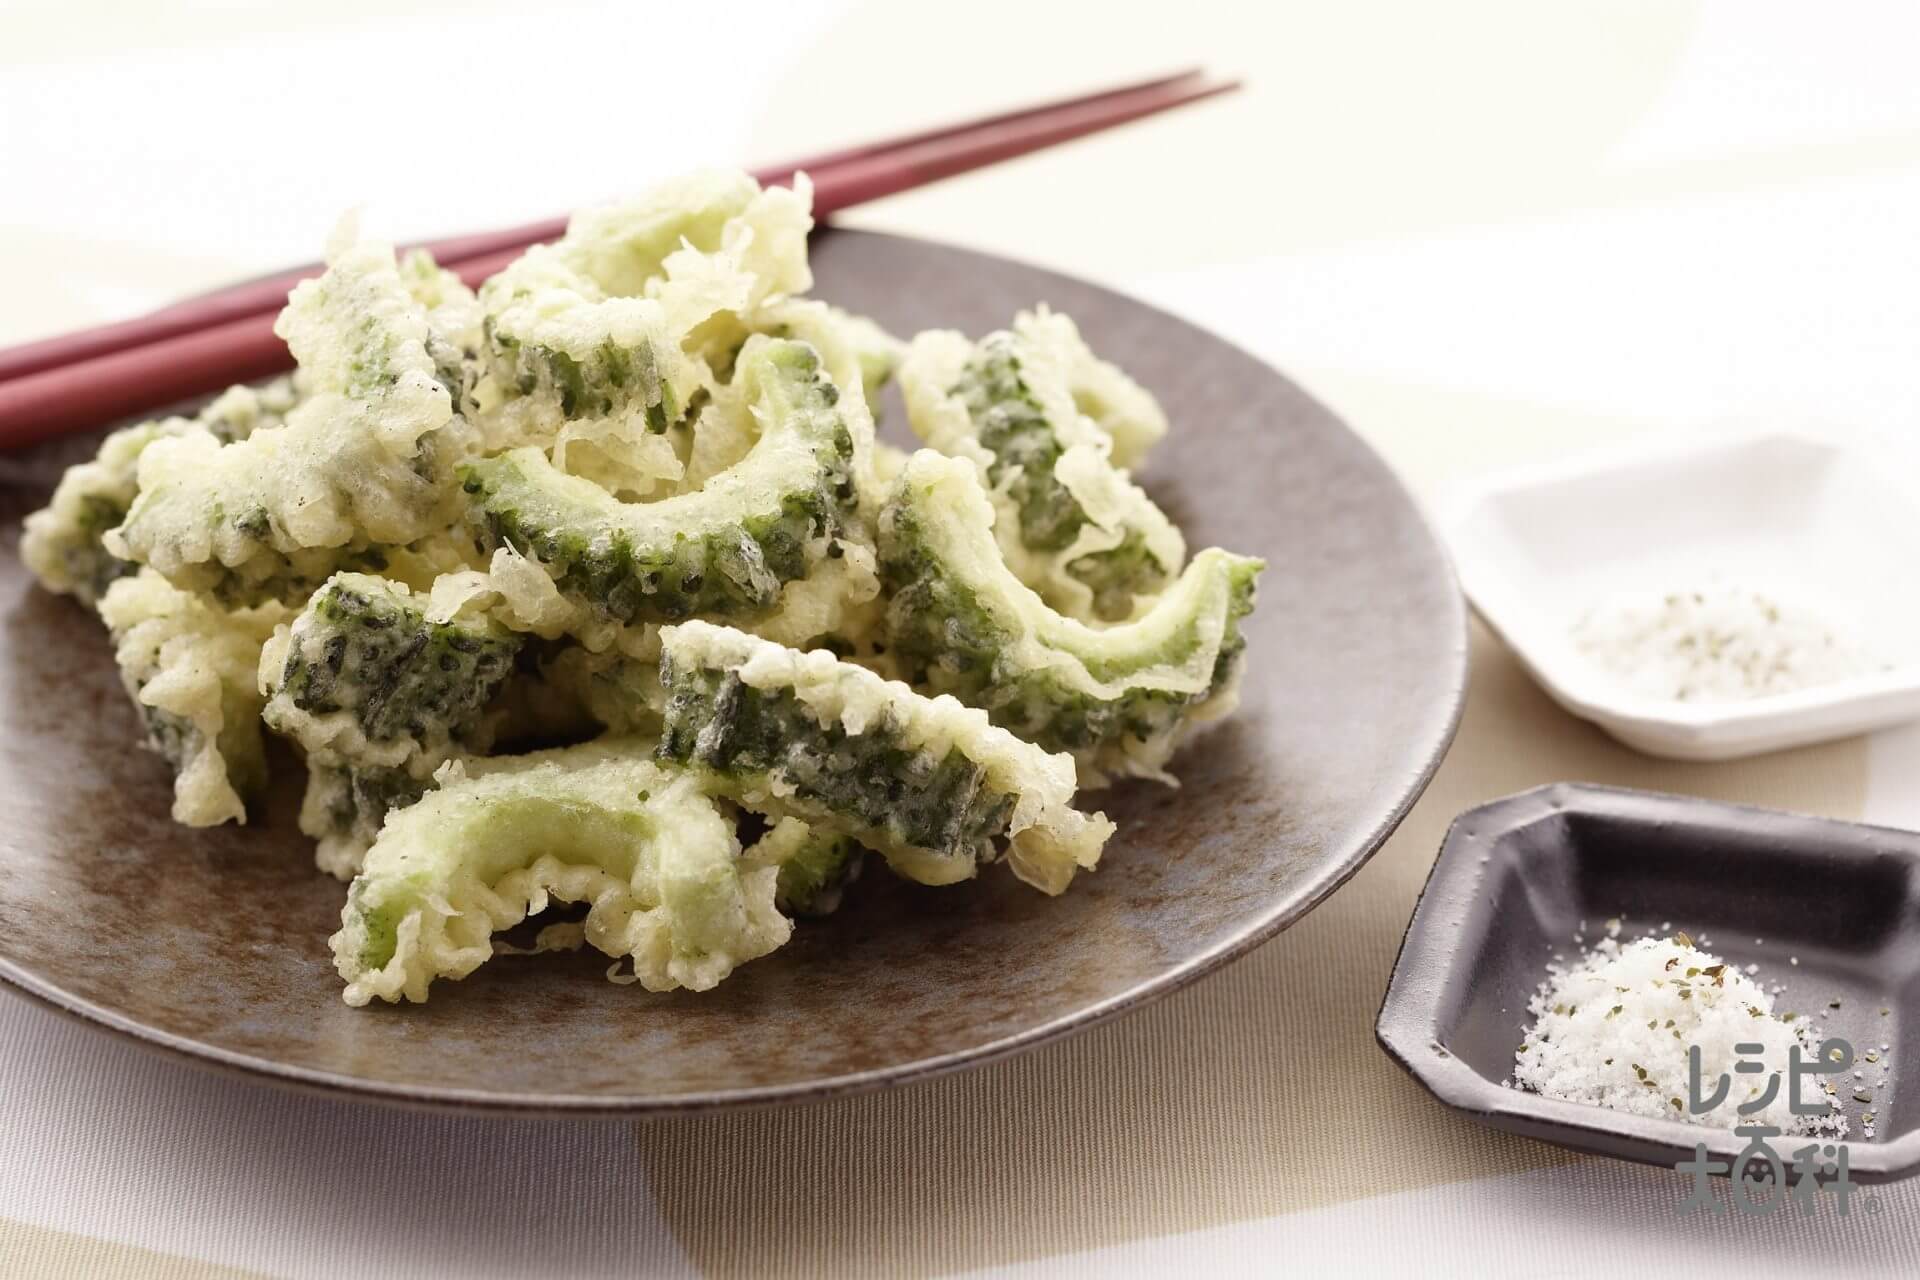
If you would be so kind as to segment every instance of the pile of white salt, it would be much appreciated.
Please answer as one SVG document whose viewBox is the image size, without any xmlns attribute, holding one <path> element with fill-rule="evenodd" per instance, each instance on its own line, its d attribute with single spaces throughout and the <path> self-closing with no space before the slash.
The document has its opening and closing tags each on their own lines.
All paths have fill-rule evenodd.
<svg viewBox="0 0 1920 1280">
<path fill-rule="evenodd" d="M 1710 583 L 1691 590 L 1628 592 L 1607 599 L 1576 621 L 1571 636 L 1583 655 L 1640 695 L 1665 700 L 1712 703 L 1748 700 L 1841 681 L 1885 667 L 1865 649 L 1808 608 L 1738 585 Z"/>
<path fill-rule="evenodd" d="M 1726 1128 L 1747 1124 L 1773 1125 L 1790 1134 L 1844 1134 L 1847 1120 L 1836 1112 L 1815 1116 L 1794 1115 L 1789 1104 L 1789 1053 L 1796 1045 L 1804 1062 L 1812 1063 L 1818 1048 L 1805 1022 L 1791 1014 L 1775 1017 L 1772 996 L 1741 970 L 1696 947 L 1685 933 L 1621 944 L 1604 938 L 1571 966 L 1554 968 L 1528 1006 L 1535 1020 L 1516 1056 L 1513 1084 L 1540 1094 L 1635 1114 Z M 1701 1049 L 1701 1095 L 1709 1100 L 1723 1073 L 1732 1083 L 1718 1108 L 1696 1115 L 1690 1107 L 1688 1048 Z M 1740 1116 L 1736 1107 L 1765 1093 L 1767 1079 L 1778 1073 L 1776 1094 L 1756 1111 Z M 1821 1075 L 1805 1076 L 1802 1103 L 1827 1100 L 1820 1090 Z M 1761 1073 L 1737 1073 L 1741 1059 L 1765 1064 Z M 1762 1045 L 1760 1054 L 1736 1052 L 1736 1045 Z"/>
</svg>

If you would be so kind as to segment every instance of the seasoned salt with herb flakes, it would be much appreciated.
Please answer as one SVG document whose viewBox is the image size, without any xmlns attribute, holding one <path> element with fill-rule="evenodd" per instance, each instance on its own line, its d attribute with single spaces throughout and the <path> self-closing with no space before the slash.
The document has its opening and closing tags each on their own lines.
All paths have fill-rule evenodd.
<svg viewBox="0 0 1920 1280">
<path fill-rule="evenodd" d="M 1748 700 L 1836 682 L 1885 667 L 1862 646 L 1833 628 L 1815 612 L 1746 587 L 1716 583 L 1689 590 L 1665 592 L 1625 592 L 1606 599 L 1575 622 L 1571 637 L 1581 654 L 1638 694 L 1663 700 L 1708 703 Z"/>
<path fill-rule="evenodd" d="M 1669 938 L 1647 938 L 1625 944 L 1605 937 L 1570 966 L 1554 966 L 1528 1005 L 1534 1019 L 1516 1056 L 1512 1086 L 1559 1099 L 1590 1104 L 1647 1117 L 1664 1117 L 1729 1129 L 1742 1124 L 1773 1125 L 1788 1133 L 1845 1133 L 1844 1116 L 1795 1116 L 1789 1102 L 1789 1051 L 1798 1046 L 1803 1061 L 1813 1061 L 1818 1046 L 1805 1025 L 1790 1014 L 1775 1017 L 1772 996 L 1737 968 L 1698 948 L 1684 932 Z M 1688 1049 L 1700 1048 L 1703 1089 L 1725 1073 L 1736 1083 L 1720 1107 L 1696 1116 L 1688 1107 Z M 1768 1075 L 1735 1074 L 1735 1063 L 1755 1056 L 1735 1053 L 1736 1044 L 1763 1044 L 1762 1063 L 1780 1078 L 1775 1096 L 1752 1114 L 1738 1115 L 1737 1105 L 1764 1092 Z"/>
</svg>

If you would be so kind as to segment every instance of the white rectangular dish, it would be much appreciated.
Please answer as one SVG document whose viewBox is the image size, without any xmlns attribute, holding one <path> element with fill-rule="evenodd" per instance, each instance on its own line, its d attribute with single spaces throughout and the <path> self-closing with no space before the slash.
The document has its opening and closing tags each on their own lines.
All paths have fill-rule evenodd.
<svg viewBox="0 0 1920 1280">
<path fill-rule="evenodd" d="M 1911 586 L 1920 575 L 1920 496 L 1890 478 L 1898 469 L 1859 449 L 1797 435 L 1774 434 L 1642 447 L 1507 473 L 1481 485 L 1455 503 L 1447 528 L 1465 591 L 1474 605 L 1556 702 L 1642 752 L 1664 757 L 1700 760 L 1728 759 L 1863 732 L 1920 716 L 1920 595 Z M 1865 640 L 1885 669 L 1803 689 L 1740 701 L 1684 702 L 1642 695 L 1579 651 L 1571 629 L 1585 611 L 1614 594 L 1717 579 L 1757 584 L 1816 611 L 1833 626 Z"/>
</svg>

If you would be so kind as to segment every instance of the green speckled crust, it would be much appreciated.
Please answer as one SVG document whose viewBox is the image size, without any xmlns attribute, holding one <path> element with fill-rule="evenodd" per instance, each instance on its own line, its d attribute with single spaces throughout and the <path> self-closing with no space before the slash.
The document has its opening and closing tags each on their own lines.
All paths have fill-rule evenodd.
<svg viewBox="0 0 1920 1280">
<path fill-rule="evenodd" d="M 293 637 L 268 714 L 270 723 L 283 717 L 287 705 L 314 717 L 346 711 L 369 741 L 387 742 L 406 737 L 422 743 L 452 739 L 473 718 L 510 671 L 520 638 L 473 622 L 431 623 L 403 587 L 363 575 L 339 574 L 317 593 L 294 625 Z"/>
<path fill-rule="evenodd" d="M 995 487 L 1008 482 L 1019 513 L 1021 541 L 1035 549 L 1057 551 L 1069 545 L 1086 520 L 1083 513 L 1053 472 L 1063 449 L 1038 400 L 1022 376 L 1019 359 L 1010 342 L 997 335 L 984 341 L 952 393 L 961 400 L 978 428 L 980 443 L 993 454 L 987 478 Z"/>
<path fill-rule="evenodd" d="M 624 347 L 608 341 L 584 359 L 553 348 L 522 341 L 499 330 L 492 316 L 484 322 L 488 365 L 501 384 L 521 396 L 547 395 L 558 405 L 563 418 L 607 417 L 639 408 L 650 431 L 659 433 L 680 420 L 689 406 L 679 404 L 672 385 L 661 376 L 659 357 L 651 345 Z"/>
<path fill-rule="evenodd" d="M 156 569 L 176 585 L 235 603 L 273 598 L 292 603 L 339 568 L 356 567 L 372 548 L 406 545 L 446 529 L 460 510 L 453 465 L 473 442 L 472 425 L 458 417 L 431 349 L 464 336 L 474 308 L 456 303 L 430 310 L 416 299 L 387 245 L 341 239 L 331 248 L 327 272 L 294 288 L 275 326 L 300 364 L 301 399 L 269 430 L 256 421 L 249 434 L 226 443 L 212 430 L 156 439 L 138 457 L 138 492 L 122 524 L 104 537 L 109 552 Z"/>
<path fill-rule="evenodd" d="M 1085 512 L 1054 471 L 1065 450 L 1057 430 L 1024 376 L 1012 335 L 998 333 L 984 340 L 951 393 L 961 400 L 975 424 L 980 444 L 993 455 L 986 474 L 993 487 L 1005 486 L 1017 512 L 1021 543 L 1035 551 L 1061 552 L 1070 546 L 1088 521 Z M 1178 566 L 1166 564 L 1153 553 L 1139 529 L 1129 528 L 1118 545 L 1073 559 L 1066 570 L 1093 592 L 1095 613 L 1107 619 L 1125 618 L 1136 594 L 1149 594 L 1163 586 Z"/>
<path fill-rule="evenodd" d="M 733 628 L 695 620 L 661 630 L 661 683 L 666 696 L 659 756 L 692 769 L 705 785 L 764 817 L 800 819 L 821 834 L 848 835 L 884 856 L 894 872 L 928 885 L 951 884 L 975 875 L 980 864 L 1003 857 L 1015 875 L 1048 895 L 1062 892 L 1078 872 L 1094 868 L 1114 825 L 1103 815 L 1073 808 L 1075 763 L 1017 738 L 951 697 L 930 697 L 823 651 L 799 651 Z"/>
<path fill-rule="evenodd" d="M 521 638 L 482 621 L 430 622 L 424 614 L 425 598 L 413 596 L 404 586 L 367 575 L 337 574 L 312 599 L 276 649 L 265 658 L 271 695 L 263 713 L 268 726 L 300 743 L 309 758 L 310 778 L 301 813 L 301 829 L 319 841 L 318 862 L 337 876 L 351 874 L 390 810 L 418 801 L 437 765 L 481 743 L 484 707 L 511 673 Z"/>
<path fill-rule="evenodd" d="M 588 481 L 560 474 L 538 449 L 523 449 L 471 463 L 462 472 L 471 529 L 488 549 L 506 544 L 541 564 L 563 595 L 616 622 L 672 621 L 695 615 L 750 616 L 773 608 L 784 583 L 803 577 L 824 554 L 856 502 L 852 478 L 853 441 L 814 350 L 803 343 L 758 339 L 746 349 L 738 372 L 764 425 L 760 441 L 742 462 L 693 493 L 652 503 L 622 503 Z"/>
<path fill-rule="evenodd" d="M 964 856 L 979 862 L 993 860 L 993 838 L 1005 833 L 1014 798 L 985 788 L 985 770 L 955 748 L 936 755 L 907 742 L 893 726 L 882 723 L 855 734 L 838 725 L 823 727 L 790 693 L 750 688 L 734 673 L 674 663 L 663 657 L 662 682 L 667 692 L 665 722 L 659 749 L 660 758 L 707 768 L 722 787 L 756 788 L 775 778 L 782 804 L 822 831 L 846 831 L 886 851 L 893 846 L 926 849 L 941 857 Z"/>
<path fill-rule="evenodd" d="M 559 241 L 532 249 L 488 281 L 482 291 L 487 318 L 481 343 L 490 376 L 481 396 L 495 448 L 548 442 L 558 427 L 573 422 L 618 423 L 620 432 L 664 432 L 690 423 L 769 297 L 802 294 L 807 287 L 805 187 L 762 190 L 744 173 L 692 175 L 638 200 L 580 211 Z"/>
<path fill-rule="evenodd" d="M 991 507 L 967 468 L 925 451 L 910 462 L 881 520 L 881 571 L 891 594 L 886 631 L 893 656 L 916 682 L 986 710 L 995 723 L 1047 749 L 1073 753 L 1082 767 L 1084 785 L 1114 773 L 1155 772 L 1164 754 L 1141 747 L 1170 742 L 1188 714 L 1236 686 L 1246 646 L 1238 623 L 1253 609 L 1261 561 L 1216 550 L 1203 551 L 1149 613 L 1134 622 L 1097 631 L 1060 616 L 1014 579 L 999 557 L 990 527 Z M 1210 669 L 1194 679 L 1193 662 L 1211 645 Z"/>
</svg>

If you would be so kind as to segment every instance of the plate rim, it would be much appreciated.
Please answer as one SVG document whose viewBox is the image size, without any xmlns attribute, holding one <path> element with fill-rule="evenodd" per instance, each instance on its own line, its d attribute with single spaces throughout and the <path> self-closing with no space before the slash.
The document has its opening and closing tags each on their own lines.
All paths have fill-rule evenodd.
<svg viewBox="0 0 1920 1280">
<path fill-rule="evenodd" d="M 821 225 L 814 237 L 897 242 L 1009 264 L 1151 313 L 1164 323 L 1189 329 L 1265 368 L 1337 427 L 1398 495 L 1414 528 L 1423 534 L 1447 587 L 1442 629 L 1453 638 L 1438 660 L 1445 664 L 1445 712 L 1429 727 L 1425 750 L 1394 805 L 1334 868 L 1301 894 L 1217 945 L 1114 995 L 1006 1037 L 928 1058 L 803 1081 L 667 1095 L 580 1095 L 491 1090 L 381 1081 L 308 1067 L 206 1044 L 127 1017 L 85 998 L 74 997 L 0 955 L 0 989 L 87 1026 L 200 1069 L 305 1093 L 416 1110 L 511 1117 L 567 1116 L 629 1119 L 755 1109 L 840 1098 L 911 1084 L 998 1061 L 1100 1025 L 1172 994 L 1231 963 L 1296 923 L 1349 881 L 1390 838 L 1425 792 L 1457 736 L 1469 688 L 1469 610 L 1456 560 L 1433 515 L 1384 456 L 1343 418 L 1277 366 L 1213 329 L 1115 288 L 1013 256 L 937 239 L 892 232 Z"/>
</svg>

